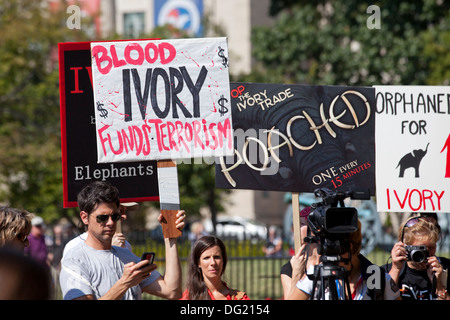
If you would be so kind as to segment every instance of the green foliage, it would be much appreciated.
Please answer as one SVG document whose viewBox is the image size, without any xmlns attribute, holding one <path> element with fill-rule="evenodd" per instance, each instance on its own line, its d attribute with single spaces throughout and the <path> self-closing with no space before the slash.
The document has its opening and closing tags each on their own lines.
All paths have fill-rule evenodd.
<svg viewBox="0 0 450 320">
<path fill-rule="evenodd" d="M 429 74 L 426 81 L 428 85 L 450 85 L 450 19 L 445 19 L 440 24 L 428 29 L 427 31 L 422 34 L 424 45 L 423 55 L 429 62 Z"/>
<path fill-rule="evenodd" d="M 183 30 L 174 27 L 170 25 L 165 25 L 163 26 L 158 26 L 154 28 L 149 36 L 149 38 L 172 39 L 179 38 L 188 38 L 189 36 L 187 32 Z"/>
<path fill-rule="evenodd" d="M 6 1 L 0 0 L 1 13 L 0 24 L 0 79 L 0 144 L 2 151 L 0 155 L 0 201 L 16 207 L 21 207 L 45 217 L 48 222 L 71 212 L 62 210 L 62 173 L 61 162 L 57 46 L 58 42 L 81 40 L 85 39 L 82 30 L 68 30 L 65 24 L 67 17 L 66 11 L 49 11 L 41 1 L 25 0 Z"/>
<path fill-rule="evenodd" d="M 274 13 L 280 12 L 273 27 L 254 27 L 252 38 L 254 56 L 260 65 L 256 72 L 250 78 L 262 79 L 267 82 L 302 83 L 329 85 L 361 85 L 390 84 L 407 85 L 433 83 L 442 83 L 448 79 L 447 69 L 439 70 L 432 60 L 442 59 L 441 51 L 448 55 L 448 42 L 445 35 L 448 31 L 448 26 L 450 3 L 443 1 L 420 0 L 410 1 L 379 1 L 375 3 L 380 9 L 381 29 L 368 29 L 366 20 L 372 15 L 365 12 L 370 4 L 359 1 L 283 1 L 272 0 L 272 9 Z"/>
<path fill-rule="evenodd" d="M 449 84 L 450 74 L 450 3 L 446 1 L 425 0 L 401 1 L 379 1 L 375 3 L 381 9 L 381 29 L 368 29 L 366 22 L 370 15 L 365 12 L 370 4 L 358 1 L 313 1 L 273 0 L 271 11 L 278 18 L 272 27 L 255 27 L 252 37 L 254 56 L 258 63 L 252 74 L 238 80 L 260 82 L 359 85 L 388 84 Z M 0 165 L 0 202 L 41 214 L 49 223 L 60 217 L 74 215 L 76 210 L 62 209 L 62 173 L 61 162 L 57 42 L 90 40 L 87 34 L 92 34 L 92 21 L 83 19 L 81 30 L 69 30 L 65 24 L 69 16 L 65 11 L 67 5 L 65 1 L 60 0 L 60 10 L 51 10 L 45 6 L 51 2 L 30 0 L 0 0 Z M 216 190 L 214 183 L 214 166 L 205 164 L 179 164 L 178 169 L 181 200 L 182 207 L 190 214 L 196 214 L 205 206 L 214 214 L 221 210 L 220 204 L 227 191 Z M 166 27 L 158 27 L 149 37 L 171 38 L 186 37 L 185 33 Z"/>
<path fill-rule="evenodd" d="M 62 217 L 78 217 L 77 209 L 63 209 L 60 118 L 57 46 L 58 42 L 83 41 L 93 40 L 86 35 L 92 33 L 92 20 L 86 19 L 81 20 L 81 30 L 67 29 L 66 22 L 70 15 L 66 11 L 67 5 L 64 0 L 59 3 L 60 10 L 46 7 L 47 1 L 23 0 L 0 0 L 0 44 L 0 144 L 2 152 L 0 154 L 0 202 L 16 207 L 24 208 L 31 212 L 42 215 L 48 224 Z M 214 188 L 214 166 L 203 164 L 201 165 L 180 165 L 178 171 L 182 207 L 190 214 L 197 214 L 202 207 L 208 207 L 212 213 L 220 209 L 220 191 Z M 169 26 L 155 28 L 151 34 L 142 38 L 172 38 L 187 37 L 186 33 Z"/>
<path fill-rule="evenodd" d="M 230 191 L 217 189 L 215 187 L 215 167 L 204 162 L 201 164 L 196 164 L 182 163 L 177 166 L 178 172 L 180 199 L 182 208 L 190 215 L 194 215 L 199 214 L 202 208 L 206 207 L 210 210 L 211 214 L 215 214 L 223 209 L 221 205 L 221 199 Z M 192 159 L 192 163 L 196 160 Z"/>
</svg>

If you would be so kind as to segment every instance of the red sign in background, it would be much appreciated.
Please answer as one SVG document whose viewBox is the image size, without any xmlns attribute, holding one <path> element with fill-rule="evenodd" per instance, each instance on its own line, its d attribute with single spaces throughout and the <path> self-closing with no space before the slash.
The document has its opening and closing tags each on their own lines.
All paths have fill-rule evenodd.
<svg viewBox="0 0 450 320">
<path fill-rule="evenodd" d="M 134 201 L 138 202 L 147 201 L 159 201 L 159 196 L 156 161 L 129 162 L 123 163 L 97 163 L 97 152 L 95 128 L 95 110 L 92 86 L 91 57 L 90 42 L 81 42 L 77 43 L 59 43 L 59 52 L 60 101 L 62 158 L 63 176 L 63 203 L 65 208 L 77 206 L 76 197 L 80 190 L 87 184 L 95 180 L 107 180 L 119 189 L 122 202 Z"/>
</svg>

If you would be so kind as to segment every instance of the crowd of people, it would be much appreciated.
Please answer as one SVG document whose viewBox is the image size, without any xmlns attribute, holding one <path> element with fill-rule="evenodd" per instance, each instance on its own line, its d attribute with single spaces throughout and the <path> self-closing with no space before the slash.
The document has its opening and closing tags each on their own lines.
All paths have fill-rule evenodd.
<svg viewBox="0 0 450 320">
<path fill-rule="evenodd" d="M 59 266 L 59 280 L 64 300 L 140 300 L 143 292 L 165 299 L 198 300 L 247 300 L 252 299 L 245 292 L 235 288 L 223 279 L 228 260 L 226 246 L 218 236 L 207 235 L 201 230 L 197 231 L 190 253 L 185 285 L 182 280 L 182 270 L 177 245 L 177 238 L 164 238 L 166 270 L 159 272 L 155 263 L 134 255 L 124 235 L 117 230 L 117 226 L 125 214 L 126 205 L 121 204 L 118 189 L 107 182 L 96 181 L 81 189 L 77 199 L 81 220 L 87 231 L 68 242 L 64 240 L 62 229 L 55 229 L 54 246 L 57 250 L 48 251 L 43 231 L 45 227 L 43 219 L 24 210 L 4 206 L 0 208 L 0 300 L 20 299 L 52 299 L 53 285 L 49 265 Z M 319 277 L 317 270 L 323 271 L 324 257 L 316 243 L 306 241 L 281 269 L 281 281 L 283 288 L 283 298 L 291 300 L 322 299 L 383 300 L 407 299 L 422 300 L 449 300 L 447 271 L 450 266 L 450 260 L 436 255 L 436 245 L 440 239 L 440 228 L 437 215 L 423 213 L 414 216 L 403 223 L 399 231 L 398 241 L 391 250 L 392 262 L 382 266 L 376 266 L 360 253 L 362 245 L 361 225 L 359 221 L 357 230 L 348 235 L 348 249 L 333 266 L 341 270 L 344 277 L 328 282 L 317 291 L 317 285 L 327 277 Z M 278 255 L 280 244 L 272 231 L 264 251 L 267 256 Z M 300 212 L 301 228 L 301 239 L 308 239 L 308 216 L 310 208 L 306 207 Z M 183 230 L 185 226 L 186 213 L 180 209 L 177 214 L 176 228 Z M 160 224 L 167 223 L 161 214 L 158 219 Z"/>
</svg>

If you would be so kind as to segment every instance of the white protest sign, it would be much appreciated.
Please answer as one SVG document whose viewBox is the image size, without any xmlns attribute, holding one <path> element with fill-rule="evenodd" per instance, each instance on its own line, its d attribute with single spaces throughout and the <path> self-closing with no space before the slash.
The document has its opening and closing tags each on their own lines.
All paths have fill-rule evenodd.
<svg viewBox="0 0 450 320">
<path fill-rule="evenodd" d="M 228 51 L 226 38 L 201 38 L 191 39 L 101 42 L 91 43 L 92 67 L 96 122 L 98 162 L 122 162 L 144 160 L 214 157 L 233 154 L 233 134 L 229 92 Z"/>
<path fill-rule="evenodd" d="M 376 181 L 377 207 L 378 211 L 395 212 L 450 212 L 450 87 L 446 86 L 375 86 L 376 92 L 376 127 L 375 131 L 376 159 Z"/>
</svg>

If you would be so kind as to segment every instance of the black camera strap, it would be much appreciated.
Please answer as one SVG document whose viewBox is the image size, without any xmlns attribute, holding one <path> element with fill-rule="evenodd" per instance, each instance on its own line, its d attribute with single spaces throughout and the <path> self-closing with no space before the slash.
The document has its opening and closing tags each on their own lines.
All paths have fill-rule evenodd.
<svg viewBox="0 0 450 320">
<path fill-rule="evenodd" d="M 436 291 L 437 283 L 437 279 L 435 274 L 433 271 L 432 283 L 432 287 L 431 291 L 433 299 L 435 299 L 437 296 Z"/>
</svg>

